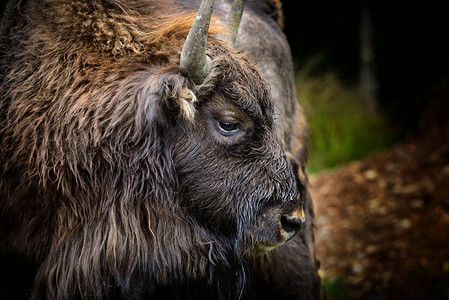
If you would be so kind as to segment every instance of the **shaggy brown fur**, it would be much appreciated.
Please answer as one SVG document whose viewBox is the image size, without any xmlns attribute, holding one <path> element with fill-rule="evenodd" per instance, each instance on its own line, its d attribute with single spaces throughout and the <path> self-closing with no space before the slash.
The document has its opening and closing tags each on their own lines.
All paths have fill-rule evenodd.
<svg viewBox="0 0 449 300">
<path fill-rule="evenodd" d="M 249 58 L 225 45 L 214 36 L 225 33 L 218 21 L 211 26 L 208 54 L 212 59 L 212 71 L 200 86 L 194 86 L 186 70 L 179 67 L 179 54 L 195 14 L 191 7 L 175 1 L 107 0 L 41 1 L 12 1 L 2 27 L 0 42 L 0 240 L 2 294 L 6 297 L 16 297 L 24 292 L 36 299 L 182 297 L 190 287 L 201 287 L 188 294 L 193 298 L 243 295 L 251 265 L 268 245 L 284 243 L 279 218 L 302 208 L 307 194 L 293 171 L 276 132 L 274 105 L 269 86 Z M 241 127 L 239 134 L 228 136 L 220 134 L 218 121 L 238 120 Z M 309 281 L 315 284 L 316 274 L 311 272 Z"/>
</svg>

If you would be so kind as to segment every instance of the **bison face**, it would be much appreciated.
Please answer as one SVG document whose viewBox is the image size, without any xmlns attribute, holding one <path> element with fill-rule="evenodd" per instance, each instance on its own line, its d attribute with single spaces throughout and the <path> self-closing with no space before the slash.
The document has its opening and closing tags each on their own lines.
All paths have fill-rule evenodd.
<svg viewBox="0 0 449 300">
<path fill-rule="evenodd" d="M 269 250 L 284 243 L 297 233 L 304 222 L 304 214 L 302 208 L 301 189 L 276 133 L 274 122 L 274 109 L 268 86 L 248 60 L 239 54 L 215 53 L 212 72 L 201 86 L 194 88 L 197 99 L 195 106 L 196 113 L 192 122 L 182 120 L 171 123 L 176 129 L 170 131 L 169 142 L 172 146 L 173 156 L 179 183 L 180 202 L 197 223 L 215 236 L 217 240 L 224 238 L 232 241 L 238 253 L 252 253 Z"/>
</svg>

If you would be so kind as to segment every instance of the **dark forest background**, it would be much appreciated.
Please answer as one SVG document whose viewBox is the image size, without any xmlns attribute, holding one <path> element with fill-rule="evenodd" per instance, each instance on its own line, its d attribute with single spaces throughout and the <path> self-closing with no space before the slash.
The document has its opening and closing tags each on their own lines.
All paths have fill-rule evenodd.
<svg viewBox="0 0 449 300">
<path fill-rule="evenodd" d="M 319 53 L 322 58 L 315 66 L 312 75 L 319 76 L 330 69 L 335 71 L 344 84 L 361 83 L 361 73 L 366 72 L 371 73 L 375 82 L 375 97 L 382 112 L 386 113 L 396 126 L 400 127 L 402 133 L 415 133 L 419 128 L 421 113 L 441 85 L 446 85 L 449 73 L 449 19 L 444 1 L 427 1 L 423 2 L 375 0 L 371 1 L 343 1 L 316 0 L 312 1 L 283 1 L 285 17 L 285 32 L 290 43 L 296 66 L 298 70 Z M 361 60 L 362 52 L 367 45 L 372 54 L 369 62 Z M 436 118 L 446 118 L 448 106 L 446 98 L 444 103 L 440 103 L 442 110 Z M 370 22 L 367 33 L 366 21 Z M 364 70 L 368 63 L 370 70 Z"/>
<path fill-rule="evenodd" d="M 344 1 L 315 0 L 311 1 L 284 1 L 285 33 L 291 45 L 296 71 L 297 96 L 307 116 L 310 129 L 308 170 L 311 175 L 311 192 L 315 207 L 316 241 L 317 256 L 321 261 L 321 274 L 330 300 L 364 299 L 449 299 L 449 183 L 449 41 L 449 19 L 445 1 L 394 1 L 378 0 Z"/>
</svg>

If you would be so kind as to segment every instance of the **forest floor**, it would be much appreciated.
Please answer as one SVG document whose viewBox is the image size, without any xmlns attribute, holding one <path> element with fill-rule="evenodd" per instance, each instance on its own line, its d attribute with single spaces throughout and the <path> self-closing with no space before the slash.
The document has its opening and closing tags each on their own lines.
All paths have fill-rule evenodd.
<svg viewBox="0 0 449 300">
<path fill-rule="evenodd" d="M 311 192 L 315 205 L 315 213 L 317 258 L 322 262 L 320 272 L 328 288 L 329 299 L 449 299 L 449 125 L 434 126 L 413 140 L 397 145 L 384 152 L 339 168 L 335 170 L 322 172 L 310 177 Z"/>
</svg>

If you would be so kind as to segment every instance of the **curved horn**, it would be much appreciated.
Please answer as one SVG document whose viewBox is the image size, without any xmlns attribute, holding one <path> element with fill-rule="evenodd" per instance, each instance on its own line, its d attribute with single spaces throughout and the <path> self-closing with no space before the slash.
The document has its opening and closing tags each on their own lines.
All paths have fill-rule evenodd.
<svg viewBox="0 0 449 300">
<path fill-rule="evenodd" d="M 231 46 L 233 47 L 235 43 L 237 36 L 240 23 L 242 17 L 245 0 L 235 0 L 232 6 L 230 13 L 228 14 L 227 21 L 230 33 L 228 37 L 228 41 Z"/>
<path fill-rule="evenodd" d="M 197 14 L 193 24 L 189 32 L 183 47 L 180 59 L 180 65 L 188 70 L 192 78 L 196 84 L 200 84 L 210 71 L 210 62 L 206 55 L 206 46 L 209 26 L 215 0 L 203 0 Z"/>
</svg>

